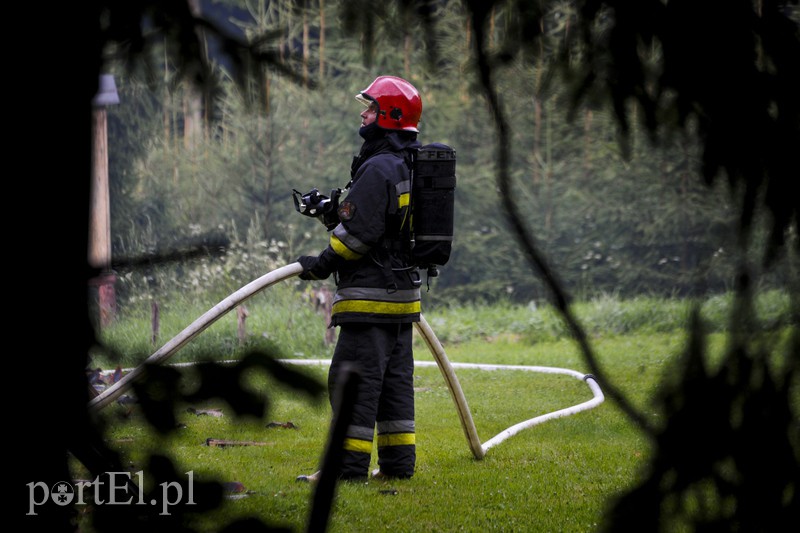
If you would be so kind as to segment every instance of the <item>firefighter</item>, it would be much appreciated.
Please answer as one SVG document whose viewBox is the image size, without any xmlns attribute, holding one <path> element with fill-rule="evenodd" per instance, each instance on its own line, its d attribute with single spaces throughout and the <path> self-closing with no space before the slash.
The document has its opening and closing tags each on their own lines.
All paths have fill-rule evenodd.
<svg viewBox="0 0 800 533">
<path fill-rule="evenodd" d="M 412 336 L 413 323 L 420 320 L 420 270 L 411 264 L 401 236 L 408 223 L 410 184 L 408 150 L 421 147 L 417 137 L 422 108 L 421 97 L 413 85 L 404 79 L 392 76 L 380 76 L 355 97 L 365 106 L 359 133 L 364 141 L 359 153 L 353 160 L 347 195 L 337 208 L 338 222 L 332 230 L 327 247 L 317 256 L 302 256 L 297 259 L 304 269 L 299 278 L 306 280 L 324 280 L 334 273 L 336 284 L 330 327 L 340 327 L 328 377 L 328 387 L 331 405 L 335 407 L 334 396 L 343 367 L 354 368 L 360 377 L 352 420 L 347 429 L 343 458 L 339 473 L 339 479 L 366 479 L 369 475 L 375 432 L 377 436 L 378 467 L 371 475 L 378 478 L 410 478 L 414 473 L 416 460 Z M 315 482 L 321 473 L 317 472 L 297 479 Z"/>
</svg>

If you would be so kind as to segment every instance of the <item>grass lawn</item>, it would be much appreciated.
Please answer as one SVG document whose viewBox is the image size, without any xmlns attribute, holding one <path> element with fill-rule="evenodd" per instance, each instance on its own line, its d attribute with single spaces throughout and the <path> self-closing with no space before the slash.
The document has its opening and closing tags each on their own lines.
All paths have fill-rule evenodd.
<svg viewBox="0 0 800 533">
<path fill-rule="evenodd" d="M 412 480 L 386 482 L 340 483 L 328 531 L 513 531 L 572 532 L 593 531 L 601 521 L 605 507 L 614 495 L 632 484 L 649 454 L 649 443 L 609 399 L 596 408 L 529 428 L 488 450 L 486 457 L 477 461 L 471 453 L 450 394 L 436 366 L 416 369 L 417 473 Z M 326 400 L 317 404 L 263 375 L 254 375 L 247 386 L 270 397 L 270 406 L 262 419 L 238 419 L 227 405 L 213 404 L 190 407 L 221 409 L 223 416 L 196 415 L 187 411 L 180 414 L 181 427 L 166 437 L 153 433 L 136 409 L 112 405 L 101 412 L 111 423 L 107 439 L 130 462 L 132 471 L 147 469 L 143 462 L 150 453 L 167 453 L 182 472 L 193 471 L 195 480 L 237 481 L 248 491 L 245 496 L 230 495 L 223 507 L 191 526 L 209 533 L 236 519 L 252 516 L 272 525 L 304 531 L 314 487 L 295 480 L 297 475 L 316 471 L 327 437 L 329 410 Z M 592 399 L 591 391 L 584 382 L 571 376 L 508 370 L 455 369 L 468 402 L 482 443 L 517 422 Z M 661 376 L 682 348 L 682 334 L 652 334 L 597 337 L 593 345 L 608 378 L 642 411 L 655 418 L 649 403 Z M 470 341 L 445 348 L 451 362 L 549 366 L 589 372 L 572 342 L 564 339 L 530 345 L 510 337 Z M 260 446 L 206 446 L 208 438 L 260 442 Z M 328 366 L 303 366 L 303 371 L 324 382 Z M 434 360 L 421 341 L 415 349 L 419 361 Z M 272 422 L 292 422 L 293 428 L 267 427 Z M 191 370 L 186 373 L 187 387 L 191 382 Z"/>
</svg>

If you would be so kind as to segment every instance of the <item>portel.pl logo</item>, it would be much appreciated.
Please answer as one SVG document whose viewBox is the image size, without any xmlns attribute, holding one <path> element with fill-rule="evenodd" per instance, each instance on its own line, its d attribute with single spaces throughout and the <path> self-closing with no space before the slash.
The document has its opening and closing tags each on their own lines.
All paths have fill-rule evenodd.
<svg viewBox="0 0 800 533">
<path fill-rule="evenodd" d="M 132 476 L 131 472 L 108 472 L 105 482 L 98 477 L 92 481 L 80 481 L 72 483 L 64 481 L 59 481 L 50 486 L 43 482 L 31 482 L 27 484 L 29 495 L 29 507 L 26 516 L 37 516 L 37 507 L 47 504 L 52 504 L 60 506 L 75 505 L 86 505 L 85 497 L 91 496 L 91 504 L 99 505 L 161 505 L 160 515 L 170 515 L 169 508 L 182 502 L 187 505 L 194 505 L 193 471 L 186 472 L 188 480 L 188 488 L 185 502 L 183 486 L 175 481 L 161 483 L 161 499 L 153 498 L 149 501 L 145 500 L 143 489 L 143 472 L 139 471 L 133 474 L 138 480 L 138 497 L 134 497 L 127 489 Z M 105 485 L 107 490 L 100 493 Z"/>
</svg>

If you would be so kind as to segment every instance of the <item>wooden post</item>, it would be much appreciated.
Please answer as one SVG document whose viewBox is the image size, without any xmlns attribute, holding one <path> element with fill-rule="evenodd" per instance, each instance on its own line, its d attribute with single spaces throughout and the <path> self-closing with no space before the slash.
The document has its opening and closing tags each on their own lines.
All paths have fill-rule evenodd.
<svg viewBox="0 0 800 533">
<path fill-rule="evenodd" d="M 111 268 L 110 205 L 108 177 L 107 122 L 107 106 L 120 103 L 112 75 L 100 75 L 99 90 L 93 102 L 93 162 L 90 221 L 89 250 L 88 264 L 100 271 L 100 275 L 92 281 L 92 285 L 96 286 L 98 291 L 98 306 L 100 317 L 100 327 L 108 326 L 116 316 L 115 282 L 116 277 Z"/>
<path fill-rule="evenodd" d="M 249 313 L 246 307 L 242 305 L 237 307 L 237 321 L 238 327 L 237 329 L 239 345 L 241 346 L 245 344 L 247 337 L 246 320 L 249 315 Z"/>
<path fill-rule="evenodd" d="M 105 107 L 94 107 L 93 112 L 93 166 L 91 208 L 90 244 L 89 249 L 89 262 L 94 268 L 107 269 L 110 265 L 110 200 L 108 182 L 107 122 L 107 111 Z"/>
<path fill-rule="evenodd" d="M 323 341 L 326 346 L 334 344 L 336 339 L 335 334 L 336 334 L 335 329 L 330 327 L 333 299 L 333 294 L 330 288 L 324 285 L 315 292 L 315 307 L 316 311 L 321 312 L 323 316 L 325 330 L 324 331 Z"/>
<path fill-rule="evenodd" d="M 151 342 L 153 346 L 156 346 L 158 341 L 160 330 L 160 311 L 158 303 L 155 299 L 151 303 Z"/>
</svg>

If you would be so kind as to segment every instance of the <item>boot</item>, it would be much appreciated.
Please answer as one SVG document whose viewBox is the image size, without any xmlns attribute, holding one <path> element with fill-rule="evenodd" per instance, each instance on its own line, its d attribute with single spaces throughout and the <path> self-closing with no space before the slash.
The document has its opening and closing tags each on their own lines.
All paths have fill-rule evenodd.
<svg viewBox="0 0 800 533">
<path fill-rule="evenodd" d="M 398 476 L 387 474 L 380 470 L 380 468 L 375 468 L 371 473 L 371 479 L 378 481 L 386 481 L 402 479 L 409 479 L 412 477 L 407 475 L 402 475 Z"/>
<path fill-rule="evenodd" d="M 378 468 L 375 468 L 371 473 L 371 477 L 373 480 L 380 481 L 387 481 L 392 478 L 391 477 L 385 474 Z"/>
<path fill-rule="evenodd" d="M 296 482 L 297 481 L 307 482 L 312 484 L 317 483 L 321 475 L 321 471 L 317 471 L 312 474 L 308 475 L 301 475 L 296 478 Z"/>
</svg>

